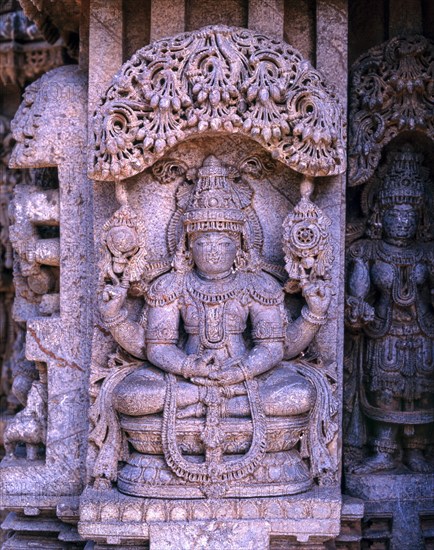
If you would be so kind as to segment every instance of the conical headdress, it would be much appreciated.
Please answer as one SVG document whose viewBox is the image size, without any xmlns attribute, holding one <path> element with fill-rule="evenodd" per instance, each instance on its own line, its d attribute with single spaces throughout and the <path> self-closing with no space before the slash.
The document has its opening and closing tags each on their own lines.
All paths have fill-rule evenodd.
<svg viewBox="0 0 434 550">
<path fill-rule="evenodd" d="M 411 146 L 407 145 L 400 151 L 396 151 L 390 152 L 387 158 L 386 172 L 378 195 L 380 207 L 389 207 L 398 204 L 411 204 L 419 207 L 423 204 L 425 192 L 425 186 L 428 176 L 428 170 L 422 165 L 423 159 L 423 155 L 416 153 Z"/>
<path fill-rule="evenodd" d="M 237 193 L 228 178 L 230 170 L 225 166 L 214 156 L 210 154 L 204 161 L 198 172 L 198 180 L 184 214 L 184 225 L 188 233 L 199 231 L 225 231 L 242 232 L 246 221 L 243 210 L 246 206 L 241 195 Z"/>
</svg>

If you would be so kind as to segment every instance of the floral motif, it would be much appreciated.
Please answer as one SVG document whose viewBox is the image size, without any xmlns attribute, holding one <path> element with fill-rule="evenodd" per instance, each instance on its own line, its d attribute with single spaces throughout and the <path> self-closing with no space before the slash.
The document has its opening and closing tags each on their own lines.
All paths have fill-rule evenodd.
<svg viewBox="0 0 434 550">
<path fill-rule="evenodd" d="M 335 175 L 345 170 L 344 133 L 341 110 L 336 96 L 326 85 L 321 75 L 292 47 L 249 30 L 217 26 L 179 35 L 169 40 L 158 41 L 140 50 L 123 66 L 102 98 L 94 116 L 95 145 L 93 163 L 93 177 L 102 180 L 121 180 L 139 173 L 150 166 L 178 142 L 196 133 L 211 132 L 242 133 L 259 142 L 277 159 L 295 170 L 311 176 Z"/>
<path fill-rule="evenodd" d="M 353 186 L 362 184 L 372 176 L 380 161 L 382 148 L 401 132 L 418 130 L 434 140 L 434 127 L 432 113 L 432 107 L 434 99 L 434 89 L 432 68 L 434 61 L 434 44 L 422 36 L 414 36 L 405 38 L 396 38 L 370 50 L 357 61 L 352 72 L 350 106 L 349 184 Z"/>
</svg>

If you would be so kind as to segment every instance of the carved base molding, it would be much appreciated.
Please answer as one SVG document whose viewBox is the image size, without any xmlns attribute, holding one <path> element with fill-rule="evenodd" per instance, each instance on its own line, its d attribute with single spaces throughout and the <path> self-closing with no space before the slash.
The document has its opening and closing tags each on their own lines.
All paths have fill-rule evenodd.
<svg viewBox="0 0 434 550">
<path fill-rule="evenodd" d="M 434 505 L 434 474 L 396 474 L 387 473 L 379 474 L 346 475 L 346 491 L 353 496 L 363 499 L 365 509 L 362 528 L 363 541 L 370 543 L 376 542 L 388 548 L 403 550 L 418 548 L 431 548 L 434 543 L 433 515 Z"/>
<path fill-rule="evenodd" d="M 168 547 L 160 546 L 153 546 L 152 536 L 164 523 L 181 527 L 215 523 L 217 534 L 225 540 L 218 524 L 230 524 L 234 521 L 250 525 L 261 526 L 261 531 L 269 536 L 294 537 L 300 542 L 307 543 L 312 536 L 316 542 L 335 539 L 340 531 L 342 499 L 338 490 L 320 488 L 298 495 L 274 498 L 185 500 L 140 499 L 123 495 L 115 489 L 107 491 L 97 491 L 93 489 L 86 489 L 80 500 L 80 513 L 79 532 L 83 539 L 92 540 L 100 544 L 117 545 L 138 544 L 150 540 L 150 547 L 156 550 Z"/>
<path fill-rule="evenodd" d="M 33 548 L 39 548 L 49 550 L 58 550 L 62 549 L 75 550 L 83 549 L 85 543 L 79 536 L 75 525 L 70 525 L 60 520 L 56 515 L 55 509 L 41 511 L 36 508 L 29 508 L 19 512 L 13 512 L 9 513 L 1 525 L 2 529 L 8 532 L 8 536 L 2 546 L 2 550 L 25 550 Z"/>
<path fill-rule="evenodd" d="M 274 496 L 295 494 L 308 490 L 312 485 L 313 481 L 308 469 L 297 451 L 294 449 L 278 453 L 267 453 L 261 463 L 261 467 L 241 481 L 226 482 L 221 488 L 220 496 L 231 497 L 249 497 Z M 207 491 L 217 488 L 215 483 L 211 488 L 203 487 L 198 484 L 188 484 L 173 473 L 162 456 L 145 455 L 138 453 L 133 453 L 119 475 L 118 480 L 118 489 L 128 495 L 156 498 L 174 498 L 178 497 L 192 499 L 205 498 Z M 187 460 L 199 462 L 201 457 L 190 456 Z M 232 459 L 237 459 L 239 455 L 232 455 Z"/>
</svg>

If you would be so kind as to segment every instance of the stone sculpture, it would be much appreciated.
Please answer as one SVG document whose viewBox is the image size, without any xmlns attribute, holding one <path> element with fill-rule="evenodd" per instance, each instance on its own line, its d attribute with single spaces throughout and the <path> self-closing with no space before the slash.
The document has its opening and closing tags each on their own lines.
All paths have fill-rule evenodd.
<svg viewBox="0 0 434 550">
<path fill-rule="evenodd" d="M 289 495 L 309 489 L 314 481 L 322 485 L 336 483 L 337 466 L 328 446 L 336 435 L 336 403 L 326 373 L 321 371 L 321 358 L 301 358 L 326 320 L 331 294 L 330 272 L 333 258 L 329 232 L 330 220 L 311 200 L 315 176 L 341 172 L 343 155 L 338 104 L 319 76 L 296 51 L 250 31 L 220 27 L 209 27 L 144 47 L 123 66 L 95 110 L 93 176 L 101 180 L 114 180 L 119 208 L 102 226 L 99 303 L 103 324 L 119 347 L 91 376 L 91 464 L 94 487 L 102 491 L 112 487 L 134 496 L 177 498 Z M 263 254 L 264 231 L 255 209 L 254 191 L 246 175 L 278 170 L 267 151 L 283 163 L 305 174 L 298 202 L 274 234 L 273 249 L 283 248 L 287 273 Z M 149 168 L 154 183 L 174 186 L 175 203 L 166 225 L 148 229 L 127 181 L 137 175 Z M 219 136 L 232 133 L 257 141 L 265 150 L 259 155 L 236 155 L 231 159 L 205 153 L 203 141 L 189 148 L 186 140 L 209 133 L 219 149 L 228 150 Z M 285 300 L 297 294 L 305 306 L 290 310 Z M 154 250 L 155 242 L 167 243 L 167 255 Z M 94 350 L 108 345 L 94 339 Z M 103 361 L 98 351 L 93 362 Z M 175 147 L 174 158 L 167 151 Z M 144 299 L 141 315 L 137 310 Z"/>
<path fill-rule="evenodd" d="M 353 347 L 349 359 L 352 365 L 352 375 L 358 387 L 357 400 L 364 415 L 371 423 L 370 440 L 373 453 L 360 464 L 351 466 L 355 473 L 367 473 L 393 469 L 402 461 L 412 472 L 430 472 L 432 468 L 424 454 L 430 443 L 429 435 L 434 419 L 434 314 L 432 302 L 433 255 L 431 225 L 428 216 L 431 197 L 429 173 L 423 164 L 423 155 L 416 153 L 409 144 L 389 152 L 386 162 L 371 185 L 370 198 L 371 212 L 367 238 L 356 240 L 349 249 L 349 263 L 347 301 L 347 323 L 350 330 L 357 331 L 363 330 L 364 335 Z M 350 439 L 362 435 L 357 421 L 352 421 Z M 352 415 L 357 415 L 357 404 Z"/>
<path fill-rule="evenodd" d="M 102 277 L 111 281 L 102 292 L 101 312 L 106 326 L 124 351 L 112 360 L 112 373 L 106 378 L 95 406 L 99 418 L 90 438 L 101 447 L 94 469 L 97 487 L 107 487 L 115 479 L 120 490 L 133 495 L 186 498 L 223 495 L 237 494 L 259 496 L 300 492 L 312 486 L 312 476 L 296 448 L 301 437 L 305 440 L 302 455 L 309 456 L 315 476 L 331 467 L 320 426 L 331 425 L 329 398 L 323 375 L 305 362 L 283 361 L 297 356 L 307 347 L 321 325 L 326 322 L 331 293 L 326 261 L 320 276 L 313 268 L 318 262 L 305 262 L 305 271 L 297 282 L 306 301 L 299 319 L 288 323 L 281 283 L 266 271 L 270 269 L 261 257 L 262 229 L 252 206 L 253 192 L 245 183 L 234 184 L 234 171 L 214 156 L 208 156 L 200 168 L 195 186 L 181 186 L 178 192 L 178 207 L 169 224 L 168 239 L 174 242 L 172 269 L 154 279 L 145 292 L 146 306 L 139 322 L 133 322 L 124 306 L 134 269 L 146 263 L 146 253 L 140 247 L 140 227 L 130 223 L 137 217 L 126 203 L 105 226 L 104 248 L 113 258 Z M 288 216 L 286 224 L 289 236 L 295 221 L 297 235 L 307 231 L 318 232 L 318 217 L 327 227 L 326 218 L 308 199 L 309 183 L 301 206 Z M 331 256 L 327 232 L 323 232 L 322 251 Z M 124 460 L 128 463 L 117 476 L 117 461 Z M 275 480 L 270 473 L 276 466 L 282 474 Z M 135 450 L 131 455 L 126 448 L 127 440 Z M 288 238 L 287 251 L 296 250 Z M 126 255 L 122 261 L 118 255 L 121 249 Z M 136 360 L 148 360 L 142 367 Z"/>
<path fill-rule="evenodd" d="M 422 36 L 414 35 L 403 37 L 396 37 L 370 50 L 360 57 L 354 65 L 351 77 L 350 111 L 349 160 L 349 186 L 355 186 L 364 183 L 371 177 L 381 158 L 383 148 L 403 131 L 415 131 L 426 134 L 429 139 L 434 139 L 434 128 L 432 114 L 432 76 L 431 69 L 433 61 L 434 49 L 433 42 Z"/>
<path fill-rule="evenodd" d="M 85 135 L 85 99 L 86 81 L 77 66 L 57 68 L 29 86 L 11 127 L 16 144 L 11 156 L 10 165 L 17 168 L 33 168 L 31 176 L 15 185 L 10 211 L 11 215 L 10 237 L 14 251 L 14 279 L 16 294 L 14 305 L 14 317 L 21 330 L 15 351 L 12 389 L 24 408 L 8 421 L 5 431 L 5 446 L 8 454 L 1 466 L 0 474 L 12 480 L 17 475 L 23 484 L 49 487 L 52 482 L 58 485 L 60 491 L 74 479 L 75 472 L 69 467 L 79 455 L 66 452 L 82 438 L 72 414 L 60 413 L 63 407 L 70 408 L 69 398 L 61 399 L 50 408 L 49 395 L 58 395 L 59 391 L 79 393 L 85 391 L 75 380 L 82 369 L 74 358 L 79 351 L 65 351 L 62 347 L 67 343 L 60 337 L 72 321 L 77 325 L 72 330 L 75 334 L 82 324 L 75 308 L 71 314 L 72 298 L 62 300 L 60 262 L 72 256 L 67 247 L 75 252 L 81 244 L 68 237 L 62 247 L 59 226 L 61 209 L 65 216 L 70 206 L 69 200 L 80 207 L 83 201 L 75 193 L 83 175 L 82 161 Z M 47 471 L 45 460 L 47 454 L 65 472 L 63 481 Z M 34 462 L 31 475 L 21 471 L 28 460 Z M 77 284 L 63 284 L 63 294 Z M 46 443 L 50 436 L 53 443 L 48 451 Z M 62 200 L 59 188 L 62 180 L 64 192 Z M 72 428 L 67 428 L 66 417 L 70 418 Z M 51 344 L 45 342 L 48 334 L 53 339 Z M 76 223 L 70 231 L 77 236 Z M 82 406 L 82 398 L 77 397 L 77 406 Z M 69 233 L 64 224 L 63 238 Z M 59 375 L 63 382 L 55 381 Z M 74 213 L 70 219 L 78 219 Z M 57 369 L 59 364 L 66 368 Z"/>
<path fill-rule="evenodd" d="M 26 398 L 25 408 L 17 413 L 8 423 L 5 429 L 4 436 L 4 443 L 6 454 L 13 458 L 15 454 L 17 443 L 24 443 L 26 450 L 26 458 L 29 460 L 37 460 L 39 451 L 46 444 L 47 418 L 47 405 L 48 397 L 47 393 L 46 366 L 42 363 L 38 368 L 39 374 L 39 379 L 33 382 Z"/>
<path fill-rule="evenodd" d="M 276 158 L 298 171 L 313 176 L 335 175 L 344 171 L 345 153 L 342 143 L 344 132 L 339 104 L 333 91 L 328 88 L 321 75 L 291 46 L 247 29 L 214 26 L 156 42 L 138 51 L 122 68 L 102 98 L 95 114 L 93 165 L 94 178 L 105 180 L 124 179 L 139 173 L 154 163 L 169 148 L 192 136 L 209 132 L 224 133 L 239 133 L 258 142 Z"/>
</svg>

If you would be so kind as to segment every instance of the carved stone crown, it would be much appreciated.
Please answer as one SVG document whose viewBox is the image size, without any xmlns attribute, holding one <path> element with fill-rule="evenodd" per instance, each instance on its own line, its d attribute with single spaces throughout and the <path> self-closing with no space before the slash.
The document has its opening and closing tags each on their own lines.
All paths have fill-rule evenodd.
<svg viewBox="0 0 434 550">
<path fill-rule="evenodd" d="M 242 232 L 245 222 L 245 218 L 242 210 L 243 204 L 229 180 L 229 169 L 222 164 L 216 157 L 210 154 L 204 161 L 198 172 L 199 177 L 188 206 L 184 215 L 184 225 L 189 233 L 209 230 Z"/>
<path fill-rule="evenodd" d="M 422 165 L 424 156 L 416 153 L 409 145 L 399 151 L 390 152 L 387 158 L 386 172 L 384 178 L 382 186 L 379 193 L 379 202 L 382 207 L 386 207 L 398 204 L 412 204 L 417 206 L 421 206 L 423 202 L 425 193 L 425 183 L 428 177 L 428 170 Z"/>
</svg>

